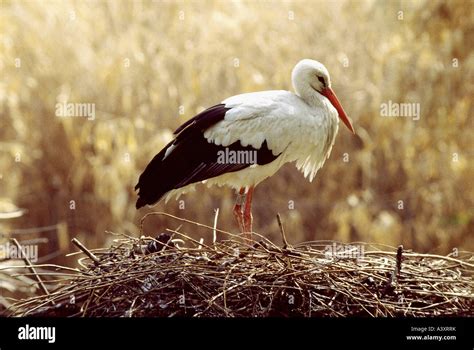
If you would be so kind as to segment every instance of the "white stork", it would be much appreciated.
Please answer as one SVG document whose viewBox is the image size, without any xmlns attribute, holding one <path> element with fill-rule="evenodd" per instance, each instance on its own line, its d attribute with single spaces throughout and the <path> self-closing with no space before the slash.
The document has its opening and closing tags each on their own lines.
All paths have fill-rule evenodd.
<svg viewBox="0 0 474 350">
<path fill-rule="evenodd" d="M 338 130 L 339 117 L 350 130 L 355 133 L 350 121 L 332 89 L 329 74 L 324 65 L 314 60 L 304 59 L 297 63 L 292 72 L 292 81 L 295 93 L 279 90 L 240 94 L 226 99 L 221 103 L 205 110 L 183 124 L 174 132 L 175 138 L 162 149 L 151 161 L 141 175 L 135 189 L 139 191 L 136 209 L 157 203 L 161 198 L 166 197 L 166 203 L 172 195 L 177 198 L 183 193 L 193 190 L 197 183 L 206 183 L 210 185 L 226 185 L 238 190 L 238 197 L 233 212 L 242 232 L 248 239 L 251 235 L 252 227 L 251 204 L 254 187 L 266 178 L 271 176 L 286 162 L 296 162 L 296 166 L 311 181 L 329 156 Z"/>
</svg>

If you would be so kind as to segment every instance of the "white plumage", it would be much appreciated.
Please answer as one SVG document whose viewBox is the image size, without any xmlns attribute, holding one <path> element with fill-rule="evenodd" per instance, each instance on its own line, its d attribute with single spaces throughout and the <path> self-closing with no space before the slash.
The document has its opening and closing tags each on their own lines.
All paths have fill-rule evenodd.
<svg viewBox="0 0 474 350">
<path fill-rule="evenodd" d="M 311 107 L 298 96 L 288 91 L 278 90 L 242 94 L 231 97 L 221 102 L 227 107 L 231 107 L 222 120 L 204 132 L 204 136 L 208 141 L 225 147 L 239 140 L 243 146 L 251 145 L 258 150 L 266 139 L 269 147 L 274 155 L 282 154 L 274 161 L 265 165 L 253 165 L 237 172 L 227 173 L 204 181 L 208 186 L 217 185 L 221 186 L 226 185 L 235 189 L 255 185 L 274 174 L 284 163 L 296 161 L 296 166 L 311 181 L 329 156 L 338 128 L 337 110 L 328 102 L 324 101 L 322 106 Z M 191 184 L 182 188 L 171 191 L 166 195 L 166 202 L 175 195 L 177 199 L 182 194 L 194 190 L 196 184 Z"/>
</svg>

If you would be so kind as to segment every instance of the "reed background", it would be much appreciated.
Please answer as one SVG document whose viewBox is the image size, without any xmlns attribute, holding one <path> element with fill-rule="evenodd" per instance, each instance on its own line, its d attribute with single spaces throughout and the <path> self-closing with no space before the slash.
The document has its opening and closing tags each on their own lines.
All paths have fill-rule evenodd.
<svg viewBox="0 0 474 350">
<path fill-rule="evenodd" d="M 185 202 L 160 203 L 154 208 L 136 212 L 134 185 L 149 160 L 170 140 L 173 130 L 197 112 L 233 94 L 270 89 L 291 89 L 290 71 L 301 58 L 316 58 L 327 66 L 335 89 L 359 136 L 353 137 L 342 124 L 332 154 L 311 184 L 291 165 L 285 166 L 279 173 L 256 188 L 254 203 L 254 229 L 278 242 L 277 211 L 282 215 L 290 242 L 320 239 L 373 242 L 404 246 L 422 252 L 450 253 L 453 249 L 474 250 L 473 174 L 474 10 L 473 1 L 435 1 L 393 1 L 154 1 L 46 1 L 42 2 L 2 1 L 0 16 L 0 195 L 4 204 L 10 202 L 26 210 L 22 217 L 0 222 L 4 231 L 23 240 L 47 237 L 48 243 L 41 244 L 40 262 L 50 262 L 70 251 L 69 240 L 76 236 L 89 247 L 103 247 L 111 237 L 109 231 L 139 235 L 139 220 L 147 211 L 159 210 L 212 226 L 215 208 L 220 208 L 218 228 L 237 232 L 231 211 L 235 197 L 230 189 L 198 187 L 198 191 L 180 198 Z M 421 119 L 381 117 L 381 104 L 390 101 L 398 103 L 412 102 L 421 104 Z M 57 102 L 95 103 L 95 119 L 56 117 L 55 112 Z M 145 234 L 153 235 L 180 224 L 173 220 L 154 217 L 146 222 Z M 210 239 L 206 230 L 184 226 L 196 238 Z M 37 227 L 58 225 L 39 233 Z M 32 232 L 18 230 L 32 228 Z"/>
</svg>

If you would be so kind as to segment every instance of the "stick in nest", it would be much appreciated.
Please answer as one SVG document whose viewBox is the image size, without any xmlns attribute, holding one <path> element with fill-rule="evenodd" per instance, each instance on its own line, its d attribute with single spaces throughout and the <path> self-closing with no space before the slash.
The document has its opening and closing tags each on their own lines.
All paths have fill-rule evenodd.
<svg viewBox="0 0 474 350">
<path fill-rule="evenodd" d="M 283 243 L 283 249 L 287 250 L 286 249 L 290 246 L 289 245 L 287 241 L 285 233 L 282 222 L 281 217 L 279 213 L 277 213 L 277 219 L 281 234 Z"/>
<path fill-rule="evenodd" d="M 71 241 L 71 242 L 89 257 L 94 263 L 97 267 L 100 263 L 100 260 L 91 252 L 78 240 L 75 238 L 74 237 Z"/>
<path fill-rule="evenodd" d="M 24 252 L 23 249 L 18 241 L 14 238 L 11 238 L 12 242 L 16 245 L 20 252 L 21 256 L 25 263 L 28 267 L 37 280 L 41 288 L 46 295 L 49 295 L 49 292 L 37 272 L 35 268 L 27 256 Z"/>
</svg>

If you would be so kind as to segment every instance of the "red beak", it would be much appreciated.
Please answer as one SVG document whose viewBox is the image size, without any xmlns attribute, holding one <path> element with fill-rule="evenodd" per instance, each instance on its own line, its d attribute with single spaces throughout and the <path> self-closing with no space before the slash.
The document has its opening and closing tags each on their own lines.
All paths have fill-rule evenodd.
<svg viewBox="0 0 474 350">
<path fill-rule="evenodd" d="M 338 113 L 339 117 L 343 122 L 349 129 L 351 132 L 355 134 L 355 132 L 351 123 L 342 106 L 339 101 L 334 92 L 331 88 L 327 87 L 329 88 L 324 88 L 322 91 L 322 95 L 324 95 L 331 103 L 334 106 Z"/>
</svg>

